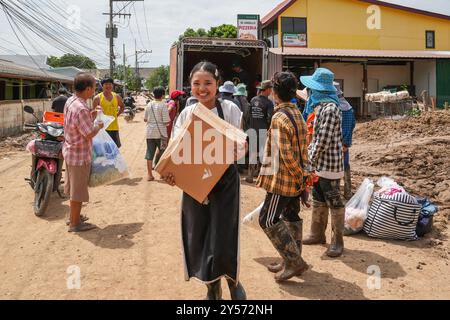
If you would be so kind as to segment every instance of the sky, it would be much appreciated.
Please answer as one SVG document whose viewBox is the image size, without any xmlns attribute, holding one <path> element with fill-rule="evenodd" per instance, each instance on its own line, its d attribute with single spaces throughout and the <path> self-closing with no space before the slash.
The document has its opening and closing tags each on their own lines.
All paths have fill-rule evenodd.
<svg viewBox="0 0 450 320">
<path fill-rule="evenodd" d="M 140 67 L 153 67 L 169 63 L 169 51 L 172 44 L 187 27 L 207 29 L 225 23 L 236 25 L 237 14 L 258 14 L 262 17 L 283 0 L 162 0 L 144 0 L 129 6 L 123 12 L 132 14 L 131 18 L 117 18 L 116 22 L 119 27 L 119 37 L 115 40 L 116 64 L 121 64 L 123 60 L 122 49 L 125 42 L 126 52 L 126 63 L 134 66 L 135 38 L 137 50 L 151 50 L 152 53 L 139 55 Z M 79 9 L 81 23 L 93 30 L 99 40 L 92 44 L 87 39 L 85 43 L 92 47 L 87 54 L 92 55 L 100 68 L 105 68 L 109 67 L 108 52 L 109 48 L 107 40 L 104 36 L 108 16 L 101 14 L 109 11 L 109 0 L 52 0 L 69 16 L 73 16 L 73 8 Z M 0 10 L 0 54 L 10 54 L 14 52 L 20 54 L 26 54 L 11 29 L 2 10 Z M 388 2 L 414 7 L 425 10 L 450 15 L 450 0 L 384 0 Z M 33 54 L 40 54 L 62 56 L 62 52 L 42 43 L 42 40 L 31 40 L 37 45 L 34 50 L 25 39 L 22 39 L 29 50 Z M 119 10 L 128 2 L 116 2 L 115 7 Z M 43 4 L 45 9 L 45 0 L 33 0 L 34 2 Z M 85 30 L 79 33 L 84 34 Z"/>
</svg>

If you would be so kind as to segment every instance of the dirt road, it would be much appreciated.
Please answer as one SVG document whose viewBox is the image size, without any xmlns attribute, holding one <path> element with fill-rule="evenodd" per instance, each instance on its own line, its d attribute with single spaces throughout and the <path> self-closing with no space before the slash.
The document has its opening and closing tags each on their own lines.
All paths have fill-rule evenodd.
<svg viewBox="0 0 450 320">
<path fill-rule="evenodd" d="M 68 202 L 53 195 L 47 215 L 41 218 L 34 216 L 32 209 L 33 192 L 23 179 L 29 172 L 29 155 L 24 151 L 0 152 L 0 299 L 203 299 L 206 287 L 194 281 L 184 282 L 180 232 L 180 191 L 159 182 L 146 182 L 145 177 L 145 143 L 143 113 L 139 113 L 132 124 L 121 121 L 122 151 L 131 169 L 132 178 L 111 185 L 91 189 L 91 201 L 83 210 L 99 228 L 93 231 L 77 234 L 68 234 L 65 220 L 68 210 Z M 375 240 L 362 235 L 345 238 L 345 254 L 339 259 L 330 259 L 324 256 L 325 246 L 303 247 L 304 258 L 313 267 L 301 277 L 284 284 L 277 284 L 264 266 L 276 258 L 277 254 L 262 231 L 241 226 L 241 278 L 250 299 L 409 299 L 450 298 L 449 234 L 445 221 L 441 218 L 440 230 L 419 241 L 409 242 Z M 252 210 L 262 201 L 265 192 L 243 183 L 242 192 L 242 216 Z M 67 289 L 78 268 L 81 278 L 81 289 Z M 368 275 L 368 267 L 380 270 L 382 276 L 379 283 Z M 309 230 L 311 212 L 307 210 L 302 213 L 305 231 Z M 356 159 L 355 168 L 363 173 L 362 161 Z M 229 296 L 223 281 L 224 295 L 227 300 Z M 358 143 L 354 148 L 354 154 L 358 153 Z M 359 142 L 363 151 L 365 143 Z"/>
</svg>

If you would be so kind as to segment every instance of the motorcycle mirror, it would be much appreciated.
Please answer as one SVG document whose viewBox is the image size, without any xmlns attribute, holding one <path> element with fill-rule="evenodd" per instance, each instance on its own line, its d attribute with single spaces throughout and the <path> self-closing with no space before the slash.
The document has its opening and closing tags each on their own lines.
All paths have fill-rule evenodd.
<svg viewBox="0 0 450 320">
<path fill-rule="evenodd" d="M 24 105 L 24 111 L 31 114 L 34 114 L 34 109 L 30 106 L 26 105 L 25 107 Z"/>
</svg>

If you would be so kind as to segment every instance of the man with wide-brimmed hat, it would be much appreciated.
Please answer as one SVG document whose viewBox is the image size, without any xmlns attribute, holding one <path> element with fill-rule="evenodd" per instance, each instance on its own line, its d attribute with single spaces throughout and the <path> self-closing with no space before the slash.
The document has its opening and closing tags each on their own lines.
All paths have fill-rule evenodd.
<svg viewBox="0 0 450 320">
<path fill-rule="evenodd" d="M 318 68 L 312 76 L 300 76 L 300 81 L 308 88 L 310 92 L 305 110 L 306 113 L 315 112 L 316 116 L 312 141 L 308 149 L 308 155 L 311 167 L 320 179 L 314 184 L 312 193 L 313 199 L 312 219 L 310 236 L 303 241 L 304 245 L 321 244 L 326 243 L 325 231 L 328 223 L 328 213 L 331 212 L 332 236 L 331 243 L 326 253 L 329 257 L 337 257 L 341 255 L 344 249 L 343 236 L 345 209 L 339 190 L 340 180 L 344 176 L 342 132 L 342 113 L 339 107 L 340 103 L 334 83 L 334 74 L 326 68 Z"/>
</svg>

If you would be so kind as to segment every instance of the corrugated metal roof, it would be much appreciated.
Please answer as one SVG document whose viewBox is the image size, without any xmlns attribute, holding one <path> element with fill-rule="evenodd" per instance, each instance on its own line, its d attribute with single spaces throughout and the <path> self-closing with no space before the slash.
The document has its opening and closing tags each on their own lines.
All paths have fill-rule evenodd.
<svg viewBox="0 0 450 320">
<path fill-rule="evenodd" d="M 47 69 L 51 67 L 47 64 L 47 56 L 45 55 L 35 55 L 31 56 L 25 55 L 0 55 L 0 59 L 2 60 L 6 60 L 23 66 L 32 66 L 33 68 L 37 67 L 41 69 Z"/>
<path fill-rule="evenodd" d="M 348 57 L 371 58 L 409 58 L 446 59 L 444 58 L 450 59 L 450 51 L 410 51 L 402 50 L 404 51 L 396 50 L 367 50 L 345 49 L 327 49 L 305 48 L 287 48 L 285 47 L 282 53 L 282 48 L 272 48 L 269 50 L 273 53 L 281 55 L 293 56 L 330 57 Z"/>
<path fill-rule="evenodd" d="M 68 77 L 47 71 L 44 71 L 16 64 L 10 61 L 4 60 L 0 60 L 0 76 L 4 77 L 8 77 L 28 79 L 57 81 L 61 81 L 68 82 L 72 83 L 74 79 L 70 77 Z"/>
</svg>

